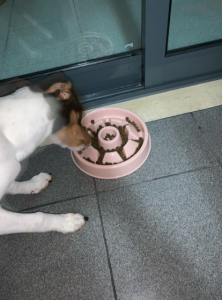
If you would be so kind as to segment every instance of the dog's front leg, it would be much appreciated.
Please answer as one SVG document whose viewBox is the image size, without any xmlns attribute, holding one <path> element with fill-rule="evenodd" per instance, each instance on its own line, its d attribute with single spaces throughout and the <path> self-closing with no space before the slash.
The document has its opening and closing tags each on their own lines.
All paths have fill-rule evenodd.
<svg viewBox="0 0 222 300">
<path fill-rule="evenodd" d="M 42 190 L 48 187 L 48 186 L 52 179 L 52 175 L 47 173 L 40 173 L 40 174 L 35 176 L 31 179 L 27 181 L 21 182 L 19 182 L 15 181 L 10 184 L 7 190 L 7 193 L 10 194 L 36 194 L 40 192 Z"/>
<path fill-rule="evenodd" d="M 39 232 L 56 231 L 64 233 L 75 232 L 79 230 L 85 223 L 86 218 L 81 215 L 69 213 L 70 214 L 62 214 L 58 215 L 54 214 L 48 214 L 40 212 L 34 213 L 16 213 L 7 211 L 0 207 L 0 235 L 6 234 L 28 232 Z"/>
</svg>

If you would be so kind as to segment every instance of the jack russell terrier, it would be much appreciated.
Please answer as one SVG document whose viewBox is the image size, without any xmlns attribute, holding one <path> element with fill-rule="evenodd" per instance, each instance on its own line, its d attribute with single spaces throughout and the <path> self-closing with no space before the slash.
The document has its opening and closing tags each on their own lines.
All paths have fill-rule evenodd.
<svg viewBox="0 0 222 300">
<path fill-rule="evenodd" d="M 38 193 L 49 185 L 52 178 L 51 174 L 41 173 L 28 181 L 22 182 L 18 182 L 15 180 L 21 169 L 20 162 L 29 155 L 48 137 L 52 142 L 75 151 L 81 150 L 90 144 L 91 139 L 81 125 L 82 108 L 70 82 L 66 81 L 53 83 L 46 89 L 46 83 L 30 86 L 25 86 L 16 90 L 14 93 L 0 98 L 0 201 L 5 193 L 12 194 L 27 194 Z M 0 234 L 7 234 L 23 232 L 39 232 L 56 231 L 64 233 L 74 232 L 80 229 L 84 225 L 87 218 L 78 214 L 50 214 L 39 212 L 26 214 L 10 212 L 0 207 Z"/>
</svg>

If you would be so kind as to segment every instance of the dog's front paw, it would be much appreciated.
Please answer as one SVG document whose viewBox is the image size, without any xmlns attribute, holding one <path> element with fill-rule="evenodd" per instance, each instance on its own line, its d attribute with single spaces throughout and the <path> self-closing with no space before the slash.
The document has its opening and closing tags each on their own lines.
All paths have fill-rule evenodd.
<svg viewBox="0 0 222 300">
<path fill-rule="evenodd" d="M 36 194 L 38 193 L 42 190 L 48 187 L 49 184 L 52 180 L 52 175 L 47 173 L 40 173 L 40 174 L 33 177 L 30 181 L 31 188 L 31 192 L 32 194 Z"/>
<path fill-rule="evenodd" d="M 61 215 L 62 219 L 60 222 L 58 230 L 59 231 L 63 233 L 77 232 L 75 231 L 77 231 L 84 226 L 85 222 L 88 218 L 85 217 L 79 214 L 75 214 L 70 213 Z"/>
</svg>

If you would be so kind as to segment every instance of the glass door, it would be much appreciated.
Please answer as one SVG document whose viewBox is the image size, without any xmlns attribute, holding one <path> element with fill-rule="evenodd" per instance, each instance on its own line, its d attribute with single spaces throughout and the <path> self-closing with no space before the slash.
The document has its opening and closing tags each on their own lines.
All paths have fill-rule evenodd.
<svg viewBox="0 0 222 300">
<path fill-rule="evenodd" d="M 51 0 L 1 0 L 0 5 L 0 88 L 8 85 L 8 80 L 19 76 L 31 81 L 36 81 L 47 78 L 51 74 L 60 72 L 72 82 L 85 109 L 113 103 L 161 91 L 198 83 L 204 81 L 222 77 L 222 0 L 216 0 Z"/>
<path fill-rule="evenodd" d="M 0 6 L 0 80 L 7 79 L 17 76 L 25 75 L 44 71 L 60 67 L 70 66 L 76 64 L 80 64 L 94 60 L 117 55 L 127 53 L 141 49 L 141 0 L 34 0 L 6 0 Z"/>
<path fill-rule="evenodd" d="M 222 4 L 221 0 L 164 0 L 158 1 L 146 0 L 146 21 L 145 30 L 146 34 L 144 67 L 145 69 L 145 89 L 151 93 L 197 83 L 221 77 L 222 73 Z"/>
<path fill-rule="evenodd" d="M 169 33 L 167 47 L 167 52 L 170 52 L 188 48 L 205 44 L 205 45 L 222 39 L 222 0 L 183 0 L 185 1 L 177 0 L 172 0 L 170 18 Z"/>
</svg>

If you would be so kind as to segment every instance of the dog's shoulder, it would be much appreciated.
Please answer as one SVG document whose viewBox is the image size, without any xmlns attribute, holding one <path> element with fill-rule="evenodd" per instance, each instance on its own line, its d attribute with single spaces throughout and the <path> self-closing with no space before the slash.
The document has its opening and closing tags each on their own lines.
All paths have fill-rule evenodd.
<svg viewBox="0 0 222 300">
<path fill-rule="evenodd" d="M 54 124 L 59 114 L 60 107 L 59 103 L 55 98 L 40 91 L 33 91 L 28 87 L 24 87 L 17 90 L 12 94 L 0 98 L 0 130 L 13 146 L 18 160 L 22 159 L 28 155 L 52 133 Z M 57 122 L 57 126 L 61 126 L 61 119 Z"/>
</svg>

